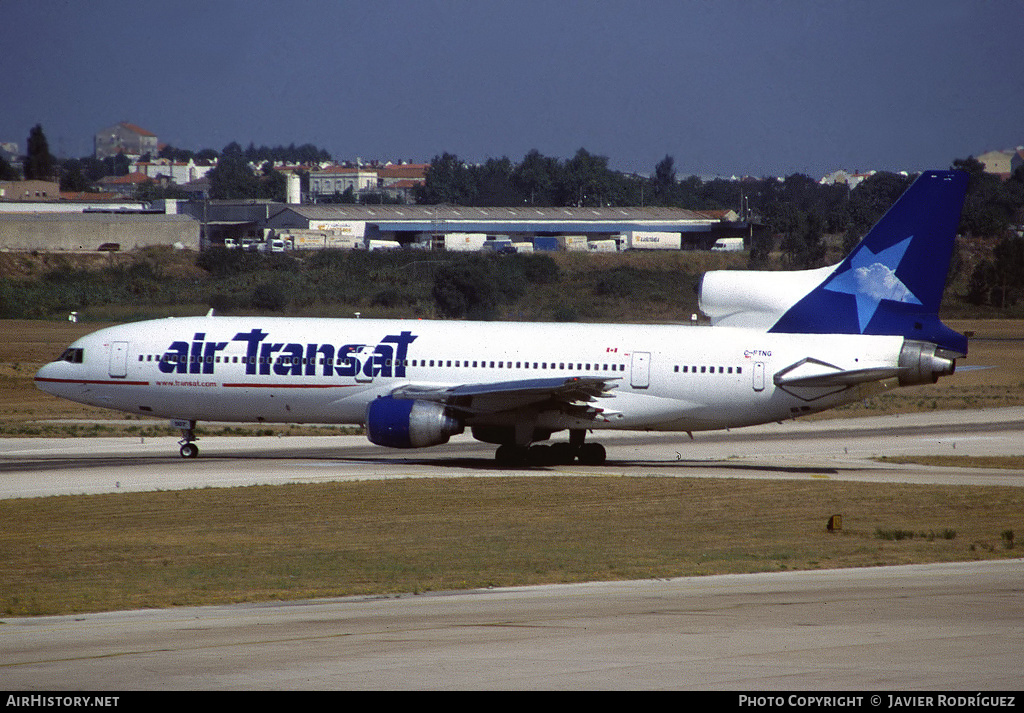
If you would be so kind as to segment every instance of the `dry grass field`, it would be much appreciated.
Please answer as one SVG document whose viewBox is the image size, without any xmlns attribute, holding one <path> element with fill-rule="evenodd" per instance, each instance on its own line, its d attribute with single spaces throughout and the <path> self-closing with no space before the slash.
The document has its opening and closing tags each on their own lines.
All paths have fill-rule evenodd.
<svg viewBox="0 0 1024 713">
<path fill-rule="evenodd" d="M 952 561 L 1020 556 L 1012 534 L 1024 532 L 1024 488 L 883 485 L 862 483 L 558 476 L 549 477 L 410 480 L 0 500 L 0 613 L 15 616 L 244 601 L 585 581 Z M 54 419 L 110 419 L 105 435 L 162 427 L 53 399 L 32 387 L 32 374 L 78 336 L 104 325 L 5 321 L 0 346 L 1 431 L 7 435 L 88 435 L 96 426 L 40 425 Z M 974 320 L 950 325 L 976 333 L 968 363 L 995 368 L 964 372 L 932 386 L 895 391 L 833 413 L 831 417 L 1024 404 L 1024 322 Z M 825 522 L 835 512 L 844 515 L 842 532 L 826 533 Z"/>
<path fill-rule="evenodd" d="M 398 480 L 10 500 L 0 500 L 0 614 L 21 616 L 118 609 L 350 595 L 419 592 L 498 586 L 976 560 L 1020 556 L 1003 532 L 1024 532 L 1024 488 L 886 485 L 863 483 L 559 476 L 555 477 Z M 843 514 L 842 532 L 826 532 L 828 517 Z"/>
</svg>

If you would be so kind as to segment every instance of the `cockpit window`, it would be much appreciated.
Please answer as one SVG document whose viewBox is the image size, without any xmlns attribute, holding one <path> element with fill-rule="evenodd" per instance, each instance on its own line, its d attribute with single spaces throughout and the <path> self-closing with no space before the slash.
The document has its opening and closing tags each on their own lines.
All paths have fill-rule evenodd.
<svg viewBox="0 0 1024 713">
<path fill-rule="evenodd" d="M 68 348 L 63 353 L 59 359 L 59 361 L 65 361 L 69 363 L 78 364 L 83 363 L 84 349 L 80 348 Z"/>
</svg>

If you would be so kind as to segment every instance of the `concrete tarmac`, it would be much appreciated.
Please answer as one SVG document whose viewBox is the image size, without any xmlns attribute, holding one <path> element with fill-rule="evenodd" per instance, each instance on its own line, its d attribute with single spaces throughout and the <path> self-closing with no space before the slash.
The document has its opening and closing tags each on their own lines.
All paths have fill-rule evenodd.
<svg viewBox="0 0 1024 713">
<path fill-rule="evenodd" d="M 777 690 L 852 691 L 1020 691 L 1019 653 L 1024 645 L 1024 562 L 1014 561 L 744 575 L 502 589 L 383 598 L 355 598 L 3 620 L 0 635 L 0 675 L 7 690 L 117 690 L 508 689 L 670 689 L 731 690 L 753 693 Z"/>
<path fill-rule="evenodd" d="M 0 678 L 9 690 L 593 689 L 858 690 L 1019 690 L 1024 679 L 1017 664 L 1024 640 L 1024 561 L 1011 561 L 725 576 L 243 605 L 0 620 Z M 879 455 L 1020 455 L 1024 447 L 1024 408 L 766 425 L 722 434 L 610 434 L 593 437 L 608 446 L 608 465 L 501 470 L 492 463 L 493 448 L 462 437 L 447 446 L 413 452 L 386 451 L 356 437 L 212 438 L 202 440 L 199 459 L 181 460 L 174 438 L 0 439 L 0 498 L 20 498 L 62 494 L 378 478 L 596 474 L 628 476 L 843 479 L 883 482 L 1024 485 L 1022 471 L 891 465 L 872 460 Z"/>
</svg>

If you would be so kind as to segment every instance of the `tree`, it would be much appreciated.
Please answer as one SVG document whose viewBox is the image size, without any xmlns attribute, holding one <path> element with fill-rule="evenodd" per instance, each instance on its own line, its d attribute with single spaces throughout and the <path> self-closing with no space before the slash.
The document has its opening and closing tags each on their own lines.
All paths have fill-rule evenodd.
<svg viewBox="0 0 1024 713">
<path fill-rule="evenodd" d="M 912 178 L 888 172 L 878 172 L 859 183 L 850 193 L 847 208 L 847 231 L 844 240 L 844 251 L 849 252 L 907 189 L 912 182 Z"/>
<path fill-rule="evenodd" d="M 455 155 L 447 153 L 434 157 L 426 173 L 424 185 L 417 190 L 417 203 L 427 204 L 475 205 L 475 192 L 471 173 L 468 167 Z"/>
<path fill-rule="evenodd" d="M 490 158 L 484 164 L 472 168 L 471 172 L 476 188 L 474 192 L 477 205 L 496 206 L 511 206 L 521 204 L 521 199 L 517 196 L 512 178 L 513 166 L 511 162 L 506 156 L 501 159 Z"/>
<path fill-rule="evenodd" d="M 52 180 L 55 176 L 54 161 L 49 151 L 47 140 L 40 125 L 38 124 L 30 130 L 27 147 L 27 158 L 24 165 L 25 180 Z"/>
<path fill-rule="evenodd" d="M 1003 239 L 993 250 L 992 260 L 986 260 L 977 266 L 972 274 L 967 297 L 970 302 L 980 305 L 988 305 L 999 308 L 1006 308 L 1014 305 L 1024 297 L 1024 239 L 1012 236 Z"/>
<path fill-rule="evenodd" d="M 674 158 L 667 154 L 655 167 L 653 182 L 654 194 L 649 202 L 664 205 L 670 204 L 675 200 L 676 178 L 676 173 L 674 165 Z"/>
<path fill-rule="evenodd" d="M 609 194 L 610 183 L 607 157 L 591 154 L 581 147 L 574 157 L 565 163 L 561 191 L 562 205 L 580 206 L 599 206 L 604 205 Z"/>
<path fill-rule="evenodd" d="M 522 196 L 523 200 L 530 205 L 547 206 L 555 205 L 555 189 L 560 180 L 561 168 L 560 163 L 557 159 L 543 156 L 539 151 L 533 148 L 513 170 L 512 179 L 516 186 L 518 194 Z"/>
<path fill-rule="evenodd" d="M 60 184 L 61 190 L 67 191 L 82 192 L 88 190 L 90 183 L 85 174 L 82 161 L 75 159 L 69 159 L 63 163 Z"/>
<path fill-rule="evenodd" d="M 246 199 L 259 197 L 259 182 L 240 150 L 223 154 L 214 168 L 207 174 L 210 184 L 210 197 L 216 199 Z"/>
<path fill-rule="evenodd" d="M 0 180 L 7 181 L 19 180 L 20 174 L 15 170 L 13 166 L 4 159 L 3 156 L 0 156 Z"/>
</svg>

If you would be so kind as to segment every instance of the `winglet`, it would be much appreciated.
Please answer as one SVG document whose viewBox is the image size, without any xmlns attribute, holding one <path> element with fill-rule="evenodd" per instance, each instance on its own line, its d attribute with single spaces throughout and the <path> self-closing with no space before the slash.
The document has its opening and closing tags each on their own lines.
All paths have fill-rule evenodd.
<svg viewBox="0 0 1024 713">
<path fill-rule="evenodd" d="M 788 333 L 832 333 L 897 335 L 928 342 L 961 354 L 967 354 L 967 338 L 943 325 L 938 314 L 969 177 L 963 171 L 930 171 L 922 174 L 868 233 L 849 256 L 821 283 L 785 312 L 769 331 Z"/>
</svg>

